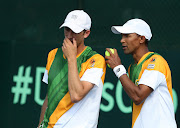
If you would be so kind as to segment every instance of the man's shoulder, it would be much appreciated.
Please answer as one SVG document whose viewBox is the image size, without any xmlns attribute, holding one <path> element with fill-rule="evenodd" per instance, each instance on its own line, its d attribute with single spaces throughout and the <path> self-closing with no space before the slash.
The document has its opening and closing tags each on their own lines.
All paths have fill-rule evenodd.
<svg viewBox="0 0 180 128">
<path fill-rule="evenodd" d="M 102 68 L 106 67 L 105 60 L 103 56 L 99 54 L 96 54 L 94 55 L 90 58 L 87 60 L 87 62 L 91 68 Z"/>
<path fill-rule="evenodd" d="M 96 59 L 100 59 L 98 61 L 104 60 L 105 61 L 104 57 L 96 51 L 91 48 L 92 47 L 87 46 L 86 50 L 86 54 L 85 52 L 84 57 L 88 60 L 93 58 Z"/>
<path fill-rule="evenodd" d="M 59 48 L 56 48 L 52 49 L 49 53 L 49 55 L 56 54 L 56 53 L 58 49 Z"/>
<path fill-rule="evenodd" d="M 48 54 L 48 58 L 54 58 L 59 48 L 55 48 L 51 50 Z"/>
<path fill-rule="evenodd" d="M 167 67 L 169 70 L 169 66 L 166 60 L 159 54 L 154 54 L 154 55 L 150 57 L 147 64 L 148 64 L 147 67 L 147 69 L 153 70 L 157 70 L 161 72 L 165 72 L 163 71 L 167 70 Z"/>
<path fill-rule="evenodd" d="M 58 48 L 54 48 L 56 49 L 52 49 L 48 54 L 48 62 L 51 61 L 53 61 L 58 50 Z"/>
<path fill-rule="evenodd" d="M 98 54 L 94 54 L 91 58 L 92 59 L 93 58 L 97 60 L 98 61 L 105 61 L 105 59 L 101 54 L 97 53 Z"/>
<path fill-rule="evenodd" d="M 167 62 L 164 58 L 164 56 L 163 58 L 160 54 L 156 53 L 154 55 L 150 57 L 149 62 L 150 63 L 154 63 L 167 64 Z"/>
</svg>

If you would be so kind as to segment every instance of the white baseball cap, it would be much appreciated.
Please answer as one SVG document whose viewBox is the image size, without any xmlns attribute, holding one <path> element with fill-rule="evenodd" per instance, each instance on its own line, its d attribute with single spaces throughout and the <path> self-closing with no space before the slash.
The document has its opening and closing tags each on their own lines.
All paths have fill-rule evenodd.
<svg viewBox="0 0 180 128">
<path fill-rule="evenodd" d="M 112 26 L 111 29 L 113 33 L 118 34 L 122 34 L 120 33 L 126 34 L 135 33 L 142 36 L 145 36 L 146 39 L 150 40 L 152 36 L 151 30 L 150 27 L 144 20 L 140 19 L 132 19 L 128 21 L 122 26 Z"/>
<path fill-rule="evenodd" d="M 91 19 L 89 15 L 85 12 L 82 10 L 76 10 L 69 12 L 69 13 L 66 17 L 65 21 L 64 22 L 59 28 L 65 27 L 69 27 L 73 32 L 78 33 L 79 33 L 84 30 L 90 30 L 91 26 Z"/>
</svg>

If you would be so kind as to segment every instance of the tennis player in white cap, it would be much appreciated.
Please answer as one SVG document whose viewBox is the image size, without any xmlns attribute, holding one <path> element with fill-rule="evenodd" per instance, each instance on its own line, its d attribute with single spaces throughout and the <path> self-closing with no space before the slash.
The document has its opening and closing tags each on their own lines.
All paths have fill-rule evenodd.
<svg viewBox="0 0 180 128">
<path fill-rule="evenodd" d="M 74 10 L 69 13 L 66 18 L 64 22 L 59 28 L 64 28 L 64 35 L 65 37 L 61 48 L 56 48 L 49 52 L 47 61 L 46 70 L 44 74 L 43 81 L 48 84 L 47 96 L 43 105 L 38 128 L 97 128 L 99 113 L 101 97 L 105 75 L 106 69 L 106 65 L 104 57 L 92 50 L 90 46 L 85 46 L 85 39 L 90 35 L 91 20 L 88 14 L 82 10 Z"/>
<path fill-rule="evenodd" d="M 133 106 L 132 113 L 132 128 L 177 128 L 175 117 L 173 102 L 172 85 L 171 72 L 167 62 L 162 56 L 154 52 L 149 51 L 148 47 L 148 43 L 151 39 L 152 35 L 150 27 L 144 20 L 140 19 L 132 19 L 128 21 L 122 26 L 112 26 L 111 31 L 116 34 L 121 34 L 122 38 L 121 40 L 122 48 L 125 54 L 132 54 L 134 61 L 128 68 L 129 78 L 126 73 L 127 72 L 121 61 L 120 57 L 119 57 L 116 49 L 114 49 L 114 55 L 109 48 L 105 49 L 110 52 L 110 56 L 106 56 L 106 63 L 108 63 L 113 70 L 115 74 L 121 82 L 122 85 L 125 91 L 131 99 L 133 103 L 132 108 Z"/>
</svg>

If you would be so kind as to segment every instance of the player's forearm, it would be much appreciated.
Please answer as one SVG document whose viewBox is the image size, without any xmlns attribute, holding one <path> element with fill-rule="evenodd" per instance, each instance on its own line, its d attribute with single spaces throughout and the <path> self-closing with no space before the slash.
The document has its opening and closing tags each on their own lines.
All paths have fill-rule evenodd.
<svg viewBox="0 0 180 128">
<path fill-rule="evenodd" d="M 140 104 L 142 101 L 141 91 L 138 86 L 137 86 L 131 81 L 127 75 L 123 75 L 119 78 L 122 84 L 123 88 L 130 98 L 132 99 L 135 104 Z"/>
<path fill-rule="evenodd" d="M 78 72 L 77 66 L 77 62 L 76 58 L 72 59 L 69 59 L 68 62 L 68 87 L 72 102 L 77 102 L 83 97 L 82 95 L 83 89 L 83 85 L 82 87 Z"/>
<path fill-rule="evenodd" d="M 38 126 L 40 126 L 40 125 L 44 118 L 44 116 L 47 106 L 48 101 L 47 96 L 46 97 L 43 104 L 41 108 L 41 112 Z"/>
</svg>

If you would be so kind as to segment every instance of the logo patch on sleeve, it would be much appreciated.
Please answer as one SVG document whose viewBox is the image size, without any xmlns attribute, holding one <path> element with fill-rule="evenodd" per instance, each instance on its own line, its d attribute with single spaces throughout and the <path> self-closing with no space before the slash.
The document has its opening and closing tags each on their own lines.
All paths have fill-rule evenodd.
<svg viewBox="0 0 180 128">
<path fill-rule="evenodd" d="M 156 58 L 157 57 L 153 58 L 152 58 L 150 62 L 155 62 Z"/>
<path fill-rule="evenodd" d="M 95 60 L 93 58 L 90 62 L 91 66 L 89 67 L 94 67 L 95 63 Z"/>
<path fill-rule="evenodd" d="M 155 65 L 156 64 L 149 64 L 147 68 L 148 69 L 154 69 Z"/>
</svg>

